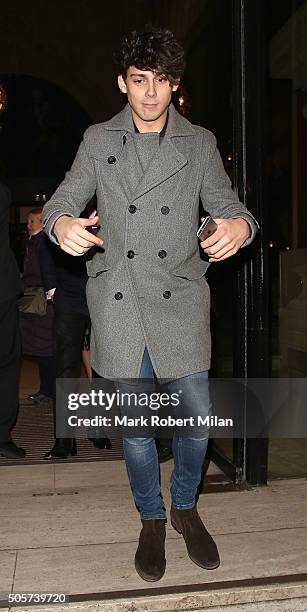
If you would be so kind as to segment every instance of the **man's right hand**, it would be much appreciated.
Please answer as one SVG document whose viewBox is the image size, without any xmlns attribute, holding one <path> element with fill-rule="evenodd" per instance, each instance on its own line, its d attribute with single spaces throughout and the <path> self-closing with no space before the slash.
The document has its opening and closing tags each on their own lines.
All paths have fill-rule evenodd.
<svg viewBox="0 0 307 612">
<path fill-rule="evenodd" d="M 52 230 L 56 237 L 62 250 L 74 256 L 81 256 L 87 252 L 91 248 L 95 245 L 101 247 L 103 244 L 103 240 L 87 231 L 86 228 L 90 226 L 96 226 L 99 222 L 99 217 L 97 216 L 91 219 L 70 217 L 63 214 L 55 223 Z"/>
</svg>

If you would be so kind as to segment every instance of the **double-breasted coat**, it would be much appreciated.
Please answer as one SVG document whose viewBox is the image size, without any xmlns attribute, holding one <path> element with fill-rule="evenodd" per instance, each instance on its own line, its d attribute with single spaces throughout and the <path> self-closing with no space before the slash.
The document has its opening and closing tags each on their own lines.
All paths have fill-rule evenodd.
<svg viewBox="0 0 307 612">
<path fill-rule="evenodd" d="M 152 135 L 151 145 L 154 149 L 146 168 L 142 167 L 135 142 L 135 129 L 129 104 L 110 120 L 87 129 L 71 169 L 43 210 L 45 230 L 51 239 L 56 241 L 51 228 L 62 214 L 78 217 L 96 190 L 98 211 L 101 227 L 98 234 L 104 241 L 103 247 L 88 264 L 87 298 L 92 323 L 91 352 L 92 368 L 106 378 L 133 378 L 138 376 L 145 345 L 148 349 L 157 377 L 167 380 L 174 379 L 197 372 L 209 369 L 211 351 L 210 328 L 210 292 L 205 276 L 209 264 L 200 258 L 199 241 L 196 234 L 199 223 L 199 199 L 205 211 L 217 218 L 243 217 L 250 225 L 251 235 L 246 244 L 252 240 L 257 230 L 257 223 L 249 211 L 239 201 L 232 188 L 216 146 L 216 140 L 212 133 L 202 127 L 193 125 L 170 105 L 164 137 L 159 140 L 159 134 Z"/>
</svg>

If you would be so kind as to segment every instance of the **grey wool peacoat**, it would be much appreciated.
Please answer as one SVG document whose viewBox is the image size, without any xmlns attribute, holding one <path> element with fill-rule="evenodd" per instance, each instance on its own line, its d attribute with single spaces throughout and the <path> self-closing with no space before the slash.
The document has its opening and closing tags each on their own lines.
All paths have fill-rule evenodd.
<svg viewBox="0 0 307 612">
<path fill-rule="evenodd" d="M 197 233 L 199 221 L 199 199 L 205 211 L 217 218 L 244 218 L 250 224 L 251 234 L 244 246 L 252 241 L 258 228 L 257 223 L 251 214 L 239 201 L 232 188 L 217 148 L 215 136 L 206 129 L 192 124 L 178 113 L 172 103 L 169 108 L 167 127 L 163 138 L 152 134 L 153 156 L 145 168 L 141 165 L 135 141 L 135 129 L 129 104 L 110 120 L 87 129 L 71 169 L 44 208 L 44 227 L 51 240 L 57 242 L 52 230 L 55 221 L 63 214 L 78 217 L 95 192 L 97 196 L 97 206 L 101 227 L 98 234 L 104 241 L 103 247 L 88 264 L 87 299 L 92 322 L 91 353 L 92 366 L 100 375 L 112 379 L 138 377 L 145 345 L 149 352 L 157 377 L 166 380 L 175 379 L 210 368 L 211 345 L 210 332 L 210 292 L 205 276 L 209 264 L 200 257 Z"/>
</svg>

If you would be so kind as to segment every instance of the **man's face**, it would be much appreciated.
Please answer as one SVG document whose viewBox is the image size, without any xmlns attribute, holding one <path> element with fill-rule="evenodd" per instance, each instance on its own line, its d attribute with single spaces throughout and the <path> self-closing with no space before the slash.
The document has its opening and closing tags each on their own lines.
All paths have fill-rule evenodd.
<svg viewBox="0 0 307 612">
<path fill-rule="evenodd" d="M 40 214 L 32 214 L 32 213 L 28 215 L 27 227 L 28 231 L 28 232 L 30 236 L 39 231 L 42 229 L 42 218 Z"/>
<path fill-rule="evenodd" d="M 173 85 L 164 75 L 158 75 L 153 71 L 147 71 L 139 69 L 134 66 L 130 66 L 125 80 L 122 75 L 118 75 L 118 84 L 121 91 L 127 94 L 128 101 L 132 110 L 132 114 L 136 114 L 142 121 L 149 122 L 155 122 L 166 112 L 171 100 L 172 93 L 178 89 L 179 83 L 179 78 L 177 84 Z"/>
</svg>

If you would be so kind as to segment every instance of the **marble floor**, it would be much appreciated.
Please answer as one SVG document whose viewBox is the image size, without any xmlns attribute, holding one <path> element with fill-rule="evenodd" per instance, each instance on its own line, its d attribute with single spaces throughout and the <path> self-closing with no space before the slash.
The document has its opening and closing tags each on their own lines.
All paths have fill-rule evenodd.
<svg viewBox="0 0 307 612">
<path fill-rule="evenodd" d="M 266 602 L 270 611 L 277 600 L 303 602 L 307 594 L 307 481 L 303 479 L 276 480 L 266 486 L 242 491 L 201 494 L 198 505 L 200 513 L 219 546 L 221 561 L 220 568 L 210 572 L 197 567 L 188 558 L 183 540 L 168 522 L 166 547 L 167 569 L 164 577 L 157 583 L 144 583 L 135 571 L 133 561 L 138 538 L 140 523 L 132 499 L 123 461 L 25 466 L 2 466 L 0 470 L 0 520 L 1 528 L 0 551 L 0 591 L 29 592 L 64 592 L 70 594 L 72 602 L 62 610 L 118 612 L 138 612 L 172 610 L 232 609 L 229 606 Z M 166 507 L 170 508 L 169 483 L 172 461 L 161 465 L 161 479 Z M 63 608 L 57 606 L 37 607 L 33 608 L 24 606 L 15 610 L 57 611 Z"/>
</svg>

